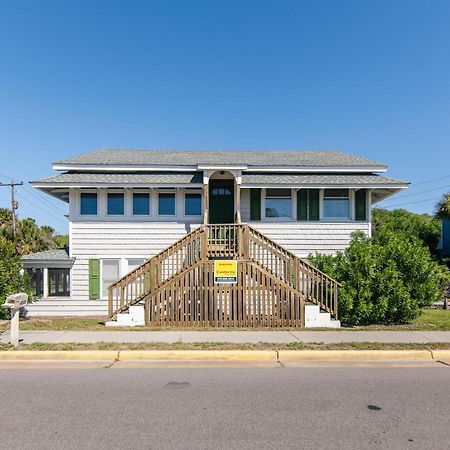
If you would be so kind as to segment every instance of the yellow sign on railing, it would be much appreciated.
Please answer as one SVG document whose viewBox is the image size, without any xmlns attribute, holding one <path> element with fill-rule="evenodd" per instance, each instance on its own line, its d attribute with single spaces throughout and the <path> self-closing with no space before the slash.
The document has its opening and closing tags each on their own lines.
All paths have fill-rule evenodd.
<svg viewBox="0 0 450 450">
<path fill-rule="evenodd" d="M 236 284 L 237 282 L 237 260 L 214 260 L 214 283 L 217 284 L 225 283 Z"/>
</svg>

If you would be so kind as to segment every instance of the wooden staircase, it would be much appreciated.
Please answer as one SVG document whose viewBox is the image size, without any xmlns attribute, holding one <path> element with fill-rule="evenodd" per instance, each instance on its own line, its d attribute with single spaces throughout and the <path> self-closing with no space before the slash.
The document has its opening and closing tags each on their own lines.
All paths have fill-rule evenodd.
<svg viewBox="0 0 450 450">
<path fill-rule="evenodd" d="M 334 280 L 246 224 L 202 225 L 113 284 L 108 289 L 108 300 L 109 316 L 113 319 L 120 313 L 127 311 L 130 306 L 145 302 L 145 321 L 148 326 L 173 327 L 267 327 L 271 328 L 286 327 L 300 328 L 305 325 L 305 302 L 318 305 L 321 311 L 329 313 L 333 319 L 337 319 L 338 283 Z M 238 275 L 236 284 L 214 284 L 214 261 L 218 259 L 238 260 Z"/>
</svg>

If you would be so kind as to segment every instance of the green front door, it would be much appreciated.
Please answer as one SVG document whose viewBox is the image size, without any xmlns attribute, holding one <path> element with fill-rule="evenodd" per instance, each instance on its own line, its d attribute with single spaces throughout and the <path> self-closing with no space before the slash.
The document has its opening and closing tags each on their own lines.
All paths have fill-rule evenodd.
<svg viewBox="0 0 450 450">
<path fill-rule="evenodd" d="M 209 180 L 209 223 L 216 224 L 234 223 L 234 180 Z"/>
</svg>

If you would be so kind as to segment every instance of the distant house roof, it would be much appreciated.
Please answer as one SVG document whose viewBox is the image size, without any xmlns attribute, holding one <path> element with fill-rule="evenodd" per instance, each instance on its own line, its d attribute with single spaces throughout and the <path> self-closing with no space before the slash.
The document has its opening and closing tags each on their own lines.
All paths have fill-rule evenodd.
<svg viewBox="0 0 450 450">
<path fill-rule="evenodd" d="M 65 170 L 65 166 L 73 167 L 90 165 L 99 166 L 184 166 L 195 167 L 203 165 L 238 165 L 254 167 L 330 167 L 355 168 L 362 167 L 382 170 L 386 170 L 386 166 L 378 162 L 340 151 L 332 150 L 294 150 L 290 151 L 246 150 L 224 150 L 216 151 L 206 150 L 202 151 L 196 150 L 139 150 L 103 149 L 60 160 L 54 163 L 54 168 L 58 170 Z"/>
<path fill-rule="evenodd" d="M 62 268 L 69 268 L 73 266 L 74 258 L 69 257 L 68 253 L 66 249 L 55 249 L 45 251 L 28 254 L 21 257 L 21 261 L 26 268 L 37 267 Z"/>
</svg>

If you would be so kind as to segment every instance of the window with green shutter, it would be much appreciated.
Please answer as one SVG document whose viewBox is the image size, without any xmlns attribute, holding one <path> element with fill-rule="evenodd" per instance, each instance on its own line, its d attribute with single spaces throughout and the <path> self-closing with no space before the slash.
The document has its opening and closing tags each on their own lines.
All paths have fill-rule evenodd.
<svg viewBox="0 0 450 450">
<path fill-rule="evenodd" d="M 365 189 L 360 189 L 355 192 L 355 220 L 362 221 L 367 220 L 367 190 Z"/>
<path fill-rule="evenodd" d="M 100 298 L 100 259 L 90 259 L 89 262 L 89 299 L 94 300 Z"/>
<path fill-rule="evenodd" d="M 261 220 L 261 189 L 250 189 L 250 219 L 253 220 Z"/>
</svg>

